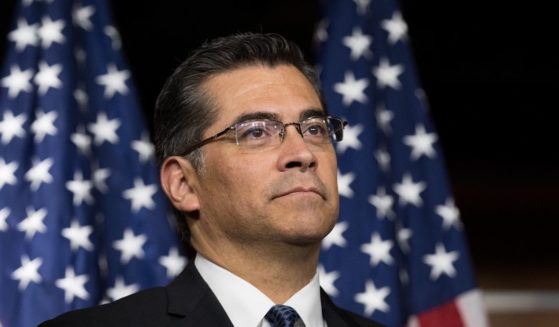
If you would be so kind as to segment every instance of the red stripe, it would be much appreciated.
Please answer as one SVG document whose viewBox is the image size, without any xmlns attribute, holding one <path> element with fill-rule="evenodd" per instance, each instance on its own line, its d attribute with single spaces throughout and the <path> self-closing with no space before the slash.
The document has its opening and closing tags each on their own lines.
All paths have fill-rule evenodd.
<svg viewBox="0 0 559 327">
<path fill-rule="evenodd" d="M 454 301 L 448 303 L 435 308 L 429 311 L 424 312 L 418 315 L 419 326 L 424 327 L 466 327 L 464 323 L 460 314 L 459 309 Z"/>
</svg>

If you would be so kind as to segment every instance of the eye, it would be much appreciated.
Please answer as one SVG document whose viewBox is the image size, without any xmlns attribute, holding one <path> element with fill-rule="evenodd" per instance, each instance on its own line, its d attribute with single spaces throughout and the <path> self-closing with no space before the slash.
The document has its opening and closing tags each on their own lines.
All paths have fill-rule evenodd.
<svg viewBox="0 0 559 327">
<path fill-rule="evenodd" d="M 266 121 L 250 121 L 242 123 L 237 126 L 237 139 L 239 143 L 248 144 L 261 144 L 269 141 L 273 137 L 275 132 L 273 124 Z"/>
<path fill-rule="evenodd" d="M 311 119 L 311 120 L 304 123 L 302 132 L 304 136 L 313 137 L 320 137 L 322 138 L 328 135 L 328 129 L 326 124 L 324 120 L 322 119 L 317 118 L 315 119 Z"/>
</svg>

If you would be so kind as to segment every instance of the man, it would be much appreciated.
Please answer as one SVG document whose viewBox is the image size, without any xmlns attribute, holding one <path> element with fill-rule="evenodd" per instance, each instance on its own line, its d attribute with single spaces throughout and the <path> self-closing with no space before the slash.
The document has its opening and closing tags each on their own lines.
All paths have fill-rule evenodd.
<svg viewBox="0 0 559 327">
<path fill-rule="evenodd" d="M 164 191 L 174 207 L 184 235 L 196 253 L 183 273 L 167 287 L 147 290 L 106 305 L 69 313 L 47 322 L 43 326 L 294 326 L 380 326 L 375 323 L 336 307 L 319 287 L 317 268 L 321 240 L 333 229 L 338 213 L 335 151 L 331 142 L 342 140 L 345 121 L 328 116 L 320 96 L 317 77 L 312 67 L 305 62 L 297 46 L 277 35 L 263 34 L 240 34 L 211 41 L 194 52 L 170 77 L 157 100 L 155 118 L 155 140 L 158 158 L 161 162 L 161 181 Z"/>
</svg>

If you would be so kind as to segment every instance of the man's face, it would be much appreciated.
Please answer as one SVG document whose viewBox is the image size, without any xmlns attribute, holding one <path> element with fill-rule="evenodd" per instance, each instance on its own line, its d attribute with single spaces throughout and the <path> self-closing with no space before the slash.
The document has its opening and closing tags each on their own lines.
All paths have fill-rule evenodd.
<svg viewBox="0 0 559 327">
<path fill-rule="evenodd" d="M 307 244 L 317 244 L 333 228 L 338 212 L 338 197 L 336 177 L 336 159 L 333 145 L 309 146 L 293 126 L 289 126 L 282 144 L 259 151 L 250 151 L 236 144 L 233 137 L 226 137 L 203 147 L 204 165 L 199 181 L 197 193 L 200 204 L 199 235 L 193 235 L 194 244 L 197 237 L 204 237 L 205 241 L 216 242 L 225 241 L 240 244 L 258 244 L 254 242 L 279 242 L 302 245 Z M 283 123 L 298 122 L 312 111 L 323 111 L 319 98 L 312 86 L 296 68 L 288 65 L 281 65 L 273 68 L 262 66 L 248 66 L 212 77 L 204 85 L 205 90 L 216 106 L 218 120 L 205 132 L 204 137 L 212 136 L 238 121 L 240 117 L 256 114 L 271 115 Z"/>
</svg>

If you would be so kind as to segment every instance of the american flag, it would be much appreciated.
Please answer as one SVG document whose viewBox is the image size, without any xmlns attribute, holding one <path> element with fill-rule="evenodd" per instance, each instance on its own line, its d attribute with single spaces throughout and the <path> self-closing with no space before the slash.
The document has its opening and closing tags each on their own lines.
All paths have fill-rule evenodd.
<svg viewBox="0 0 559 327">
<path fill-rule="evenodd" d="M 65 311 L 111 301 L 146 287 L 165 284 L 182 269 L 186 260 L 180 255 L 178 238 L 169 221 L 167 203 L 159 187 L 152 146 L 141 112 L 129 70 L 121 52 L 119 34 L 112 23 L 108 5 L 105 0 L 47 0 L 41 1 L 23 0 L 18 5 L 12 29 L 7 36 L 6 58 L 0 72 L 0 327 L 35 326 L 40 322 Z"/>
<path fill-rule="evenodd" d="M 476 286 L 459 213 L 451 193 L 437 136 L 428 115 L 426 101 L 417 79 L 407 37 L 407 26 L 395 0 L 333 0 L 327 2 L 324 18 L 317 29 L 316 38 L 319 43 L 319 65 L 325 98 L 331 114 L 345 117 L 349 123 L 342 142 L 337 145 L 339 163 L 338 182 L 341 205 L 339 222 L 322 244 L 320 273 L 322 285 L 338 305 L 376 320 L 388 326 L 468 326 L 482 327 L 487 325 L 479 291 Z"/>
</svg>

